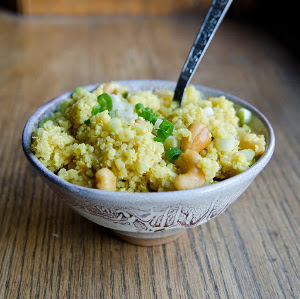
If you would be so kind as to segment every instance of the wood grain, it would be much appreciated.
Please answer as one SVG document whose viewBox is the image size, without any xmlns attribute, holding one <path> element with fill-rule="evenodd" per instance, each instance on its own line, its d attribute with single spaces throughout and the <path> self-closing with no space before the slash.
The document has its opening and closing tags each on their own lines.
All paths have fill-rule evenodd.
<svg viewBox="0 0 300 299">
<path fill-rule="evenodd" d="M 17 11 L 25 15 L 103 15 L 111 16 L 122 15 L 162 15 L 187 14 L 191 13 L 201 15 L 206 13 L 212 2 L 211 0 L 164 0 L 163 2 L 160 0 L 130 0 L 126 1 L 122 0 L 87 0 L 19 0 L 15 1 L 9 0 L 5 0 L 7 7 L 11 8 L 16 6 Z M 244 1 L 236 2 L 232 4 L 231 13 L 241 16 L 249 15 L 253 14 L 256 10 L 262 9 L 262 4 L 257 0 L 248 0 Z"/>
<path fill-rule="evenodd" d="M 202 12 L 203 9 L 207 9 L 212 2 L 208 0 L 187 1 L 185 0 L 164 0 L 163 2 L 159 0 L 131 0 L 127 1 L 119 0 L 91 0 L 87 1 L 83 0 L 42 0 L 44 1 L 36 0 L 18 0 L 18 7 L 19 11 L 25 14 L 43 14 L 50 15 L 48 14 L 79 15 L 87 15 L 85 14 L 93 15 L 97 14 L 106 15 L 138 15 L 142 14 L 147 15 L 163 15 L 183 12 L 187 13 L 196 9 Z"/>
<path fill-rule="evenodd" d="M 148 18 L 134 17 L 34 18 L 23 18 L 0 13 L 0 162 L 0 298 L 300 298 L 299 270 L 300 174 L 299 168 L 300 136 L 299 118 L 300 74 L 299 62 L 289 51 L 272 37 L 255 28 L 226 19 L 215 36 L 192 82 L 220 89 L 243 98 L 258 107 L 270 120 L 275 130 L 277 143 L 275 153 L 271 161 L 242 196 L 220 216 L 206 224 L 186 231 L 178 240 L 164 245 L 146 248 L 132 245 L 115 238 L 109 232 L 75 213 L 55 195 L 33 170 L 26 160 L 21 148 L 21 136 L 23 127 L 30 114 L 44 102 L 65 91 L 81 85 L 110 80 L 147 78 L 176 80 L 200 24 L 197 17 L 162 17 Z"/>
</svg>

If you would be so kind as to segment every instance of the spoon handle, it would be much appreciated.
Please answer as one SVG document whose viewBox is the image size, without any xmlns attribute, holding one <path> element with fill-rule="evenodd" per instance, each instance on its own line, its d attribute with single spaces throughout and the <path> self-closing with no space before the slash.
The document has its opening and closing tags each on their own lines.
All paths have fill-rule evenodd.
<svg viewBox="0 0 300 299">
<path fill-rule="evenodd" d="M 174 96 L 174 100 L 181 102 L 184 91 L 186 87 L 189 83 L 195 72 L 201 60 L 215 33 L 223 19 L 233 0 L 213 0 L 208 12 L 202 25 L 195 39 L 192 47 L 189 53 L 180 75 L 175 90 Z"/>
</svg>

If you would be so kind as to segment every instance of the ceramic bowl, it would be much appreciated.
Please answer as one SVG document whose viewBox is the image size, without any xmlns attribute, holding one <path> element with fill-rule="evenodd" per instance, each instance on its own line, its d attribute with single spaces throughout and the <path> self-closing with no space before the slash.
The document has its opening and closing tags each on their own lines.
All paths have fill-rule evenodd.
<svg viewBox="0 0 300 299">
<path fill-rule="evenodd" d="M 36 128 L 40 120 L 50 115 L 65 99 L 71 95 L 71 91 L 65 93 L 48 102 L 37 109 L 30 117 L 23 130 L 22 142 L 24 153 L 31 164 L 57 195 L 59 199 L 63 200 L 81 215 L 94 222 L 113 231 L 119 237 L 131 243 L 142 245 L 153 245 L 162 244 L 175 239 L 186 229 L 200 225 L 218 216 L 242 194 L 269 161 L 273 153 L 275 144 L 275 137 L 271 125 L 265 116 L 257 109 L 248 103 L 236 97 L 225 92 L 203 86 L 194 85 L 205 97 L 225 95 L 230 100 L 234 102 L 236 108 L 245 107 L 253 112 L 253 120 L 251 126 L 253 131 L 265 136 L 267 145 L 265 152 L 256 163 L 244 172 L 226 180 L 200 188 L 183 191 L 179 191 L 151 193 L 110 192 L 82 187 L 69 183 L 60 178 L 47 169 L 34 155 L 30 149 L 32 130 Z M 131 80 L 118 82 L 134 91 L 141 90 L 162 90 L 167 89 L 174 90 L 176 82 L 157 80 Z M 92 92 L 99 84 L 84 86 Z"/>
</svg>

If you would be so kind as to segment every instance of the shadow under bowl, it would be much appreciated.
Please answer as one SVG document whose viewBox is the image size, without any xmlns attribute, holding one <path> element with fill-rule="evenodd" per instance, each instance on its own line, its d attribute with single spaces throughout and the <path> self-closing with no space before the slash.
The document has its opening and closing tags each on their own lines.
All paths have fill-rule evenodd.
<svg viewBox="0 0 300 299">
<path fill-rule="evenodd" d="M 200 225 L 218 216 L 245 191 L 254 179 L 262 170 L 270 160 L 274 151 L 275 143 L 275 136 L 271 124 L 260 111 L 242 99 L 222 91 L 199 85 L 194 85 L 202 94 L 204 98 L 223 95 L 234 103 L 235 108 L 245 107 L 252 112 L 253 116 L 251 127 L 254 132 L 265 136 L 266 142 L 266 150 L 256 163 L 247 170 L 233 177 L 214 184 L 199 188 L 181 191 L 143 193 L 121 192 L 112 192 L 82 187 L 67 182 L 57 176 L 49 170 L 35 157 L 30 148 L 33 129 L 37 127 L 40 120 L 51 115 L 63 101 L 71 95 L 72 91 L 67 92 L 42 105 L 31 115 L 24 127 L 22 138 L 22 144 L 25 155 L 31 164 L 56 194 L 73 208 L 77 212 L 86 218 L 113 231 L 116 236 L 128 242 L 142 246 L 159 245 L 176 239 L 185 229 Z M 159 80 L 126 80 L 117 82 L 133 91 L 148 90 L 174 90 L 176 82 Z M 91 91 L 98 87 L 99 83 L 84 87 Z"/>
</svg>

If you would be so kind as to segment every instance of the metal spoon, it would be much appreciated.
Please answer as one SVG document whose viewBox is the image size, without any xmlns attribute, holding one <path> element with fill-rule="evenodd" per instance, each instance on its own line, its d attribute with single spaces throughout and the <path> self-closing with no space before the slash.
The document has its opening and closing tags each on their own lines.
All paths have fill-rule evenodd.
<svg viewBox="0 0 300 299">
<path fill-rule="evenodd" d="M 192 47 L 189 53 L 180 75 L 175 90 L 174 96 L 174 100 L 179 101 L 180 105 L 181 103 L 183 94 L 186 87 L 189 83 L 194 74 L 212 39 L 219 26 L 223 19 L 233 0 L 213 0 L 208 12 L 202 25 L 195 39 Z"/>
</svg>

